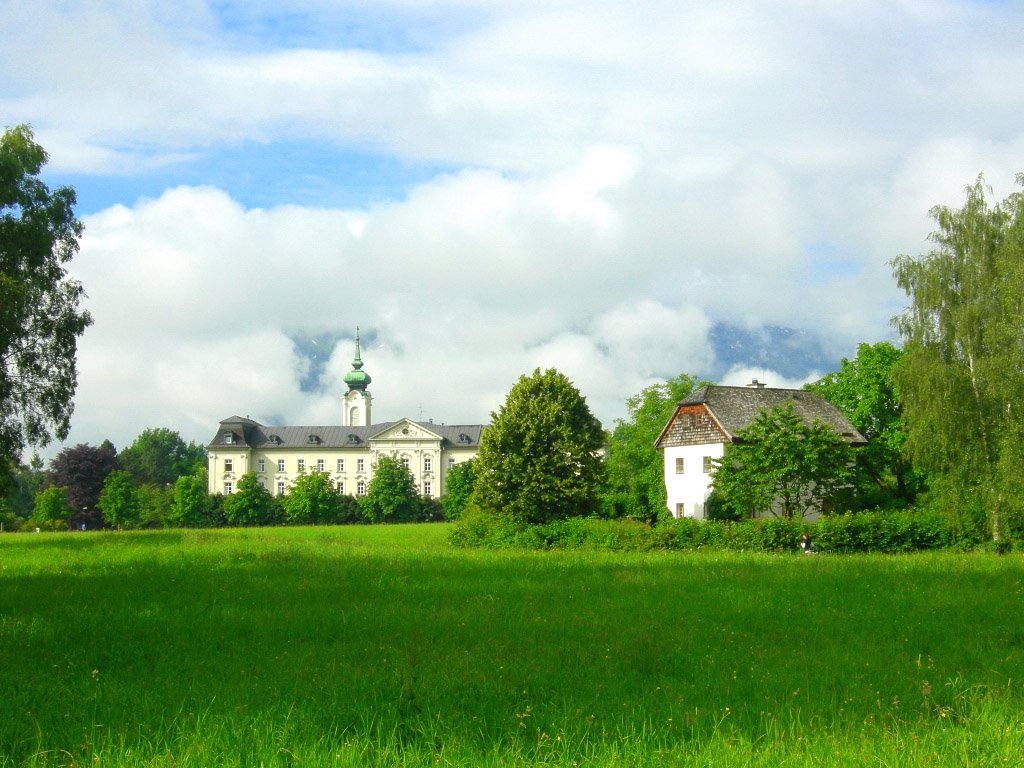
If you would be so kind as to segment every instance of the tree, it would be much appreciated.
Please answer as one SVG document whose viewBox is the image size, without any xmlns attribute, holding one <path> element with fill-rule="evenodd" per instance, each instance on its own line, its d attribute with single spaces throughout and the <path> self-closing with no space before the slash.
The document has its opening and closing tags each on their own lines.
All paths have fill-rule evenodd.
<svg viewBox="0 0 1024 768">
<path fill-rule="evenodd" d="M 29 525 L 45 530 L 64 530 L 68 528 L 73 509 L 68 500 L 65 488 L 58 486 L 51 486 L 37 495 L 33 511 L 29 521 Z"/>
<path fill-rule="evenodd" d="M 470 500 L 475 484 L 475 461 L 471 459 L 454 465 L 448 470 L 445 482 L 445 493 L 441 500 L 445 518 L 449 520 L 454 520 L 458 519 Z"/>
<path fill-rule="evenodd" d="M 134 481 L 129 473 L 123 470 L 115 470 L 107 476 L 97 503 L 103 514 L 104 521 L 109 525 L 116 528 L 133 528 L 138 526 L 141 514 L 141 509 Z"/>
<path fill-rule="evenodd" d="M 212 505 L 207 490 L 207 472 L 203 470 L 196 474 L 180 476 L 175 482 L 173 493 L 173 500 L 169 514 L 164 523 L 169 527 L 199 528 L 213 525 Z"/>
<path fill-rule="evenodd" d="M 173 486 L 148 483 L 136 486 L 136 499 L 138 504 L 139 514 L 137 526 L 141 528 L 161 528 L 165 526 L 173 504 Z"/>
<path fill-rule="evenodd" d="M 924 485 L 921 473 L 915 472 L 904 451 L 907 435 L 902 423 L 902 408 L 894 387 L 893 372 L 902 355 L 900 350 L 887 341 L 873 345 L 860 344 L 854 360 L 842 358 L 840 370 L 804 387 L 828 400 L 842 411 L 856 428 L 868 439 L 868 444 L 856 452 L 856 483 L 858 491 L 858 505 L 862 507 L 895 506 L 905 507 L 911 503 Z"/>
<path fill-rule="evenodd" d="M 795 413 L 791 403 L 760 412 L 748 426 L 737 435 L 739 442 L 726 444 L 724 454 L 713 471 L 714 492 L 720 494 L 725 505 L 752 516 L 768 513 L 790 519 L 828 508 L 852 479 L 852 449 L 831 427 L 816 420 L 808 425 Z"/>
<path fill-rule="evenodd" d="M 77 339 L 92 321 L 88 313 L 77 309 L 84 290 L 79 282 L 68 278 L 65 266 L 78 250 L 83 224 L 74 216 L 75 191 L 63 186 L 51 191 L 38 177 L 49 156 L 34 140 L 30 127 L 22 125 L 6 130 L 0 138 L 0 456 L 15 460 L 26 446 L 46 446 L 54 436 L 62 440 L 69 432 L 77 379 L 76 361 Z M 10 463 L 0 462 L 0 468 L 11 469 Z M 9 472 L 0 481 L 9 480 Z"/>
<path fill-rule="evenodd" d="M 38 455 L 34 455 L 27 466 L 10 460 L 10 465 L 14 467 L 6 491 L 0 499 L 0 525 L 3 530 L 18 530 L 32 514 L 36 497 L 42 488 L 44 480 L 43 463 Z M 7 459 L 0 457 L 0 463 L 6 463 Z"/>
<path fill-rule="evenodd" d="M 173 484 L 179 476 L 192 474 L 206 467 L 205 449 L 192 443 L 187 445 L 176 431 L 165 428 L 151 428 L 143 431 L 132 444 L 121 452 L 118 458 L 120 467 L 129 472 L 139 485 L 148 484 L 163 486 Z"/>
<path fill-rule="evenodd" d="M 97 504 L 106 477 L 116 466 L 116 448 L 108 441 L 104 441 L 99 447 L 82 444 L 62 449 L 51 461 L 46 477 L 47 485 L 62 486 L 66 489 L 68 502 L 74 511 L 71 521 L 75 528 L 84 523 L 89 529 L 101 527 L 102 516 Z"/>
<path fill-rule="evenodd" d="M 283 501 L 284 513 L 287 522 L 291 524 L 333 524 L 341 520 L 345 512 L 345 507 L 341 495 L 337 490 L 328 473 L 315 471 L 307 473 L 301 473 L 292 483 Z"/>
<path fill-rule="evenodd" d="M 618 420 L 610 438 L 605 459 L 608 479 L 605 507 L 615 516 L 625 516 L 653 523 L 667 513 L 667 502 L 662 454 L 654 448 L 655 441 L 675 410 L 677 403 L 704 384 L 685 374 L 681 374 L 663 383 L 650 386 L 626 400 L 628 415 L 626 420 Z"/>
<path fill-rule="evenodd" d="M 990 536 L 997 542 L 1003 538 L 1004 514 L 1018 513 L 1023 462 L 1024 418 L 1020 404 L 1024 398 L 1024 346 L 1022 340 L 1024 312 L 1024 194 L 1018 192 L 992 206 L 986 196 L 991 193 L 980 177 L 965 190 L 965 202 L 959 209 L 936 205 L 930 212 L 938 228 L 929 236 L 935 248 L 919 257 L 901 255 L 892 261 L 895 279 L 910 299 L 910 306 L 893 320 L 904 342 L 904 354 L 893 372 L 908 431 L 906 448 L 913 461 L 929 473 L 930 482 L 956 507 L 979 505 L 988 513 Z M 1024 173 L 1016 181 L 1024 185 Z"/>
<path fill-rule="evenodd" d="M 370 523 L 393 522 L 409 522 L 417 519 L 420 511 L 419 497 L 412 474 L 396 456 L 381 455 L 373 466 L 373 476 L 367 488 L 367 494 L 360 499 L 360 505 L 364 516 Z"/>
<path fill-rule="evenodd" d="M 484 511 L 507 516 L 521 523 L 534 524 L 567 517 L 587 515 L 598 511 L 598 490 L 604 480 L 604 468 L 600 456 L 604 435 L 601 425 L 592 414 L 583 397 L 568 378 L 554 369 L 542 372 L 537 368 L 531 376 L 521 376 L 497 413 L 492 413 L 492 423 L 483 433 L 477 458 L 476 479 L 472 503 Z"/>
<path fill-rule="evenodd" d="M 243 526 L 256 526 L 269 525 L 276 521 L 276 506 L 270 493 L 253 472 L 248 472 L 240 479 L 234 493 L 227 495 L 223 503 L 223 514 L 228 524 Z"/>
</svg>

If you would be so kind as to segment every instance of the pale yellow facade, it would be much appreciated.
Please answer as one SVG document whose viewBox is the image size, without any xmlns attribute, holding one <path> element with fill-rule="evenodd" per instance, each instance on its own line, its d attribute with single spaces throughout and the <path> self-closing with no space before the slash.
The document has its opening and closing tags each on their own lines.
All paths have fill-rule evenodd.
<svg viewBox="0 0 1024 768">
<path fill-rule="evenodd" d="M 443 495 L 447 474 L 451 467 L 476 457 L 483 425 L 449 425 L 403 419 L 372 425 L 372 397 L 367 390 L 371 380 L 362 368 L 357 332 L 353 370 L 344 378 L 349 390 L 341 397 L 341 426 L 267 426 L 250 419 L 235 416 L 222 421 L 214 438 L 208 445 L 208 489 L 211 494 L 229 494 L 235 491 L 241 478 L 251 472 L 272 495 L 284 495 L 299 475 L 315 471 L 328 473 L 340 493 L 358 496 L 364 495 L 372 478 L 375 465 L 380 456 L 393 456 L 406 464 L 421 495 L 437 498 Z"/>
<path fill-rule="evenodd" d="M 407 465 L 421 495 L 436 497 L 442 496 L 448 469 L 476 456 L 482 427 L 478 425 L 452 426 L 414 422 L 407 419 L 370 427 L 287 427 L 267 427 L 244 419 L 231 419 L 223 421 L 217 439 L 208 445 L 209 493 L 232 493 L 247 472 L 254 472 L 258 480 L 274 495 L 284 494 L 299 474 L 313 471 L 327 472 L 340 492 L 356 496 L 364 494 L 372 477 L 375 463 L 381 455 L 394 456 Z M 280 443 L 272 442 L 269 437 L 282 433 L 288 436 Z M 358 440 L 347 447 L 350 434 Z M 301 436 L 300 440 L 295 440 L 296 429 Z"/>
</svg>

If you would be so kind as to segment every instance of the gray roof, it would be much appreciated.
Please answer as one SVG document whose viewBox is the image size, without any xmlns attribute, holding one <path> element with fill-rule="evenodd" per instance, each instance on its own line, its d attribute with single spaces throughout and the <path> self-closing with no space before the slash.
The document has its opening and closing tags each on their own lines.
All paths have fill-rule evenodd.
<svg viewBox="0 0 1024 768">
<path fill-rule="evenodd" d="M 365 447 L 371 439 L 404 420 L 386 422 L 365 426 L 266 426 L 250 419 L 235 416 L 221 421 L 218 431 L 207 448 L 224 448 L 223 434 L 230 431 L 234 436 L 234 444 L 242 447 L 259 448 L 265 446 L 277 448 L 309 448 L 314 447 L 330 449 Z M 413 421 L 416 425 L 439 436 L 446 447 L 459 448 L 477 448 L 484 425 L 451 425 Z"/>
<path fill-rule="evenodd" d="M 759 413 L 766 410 L 792 403 L 794 412 L 808 424 L 815 420 L 828 425 L 849 443 L 856 445 L 866 444 L 867 440 L 837 407 L 817 394 L 803 390 L 740 386 L 722 386 L 712 385 L 703 387 L 679 402 L 679 406 L 705 404 L 731 439 L 749 426 Z"/>
</svg>

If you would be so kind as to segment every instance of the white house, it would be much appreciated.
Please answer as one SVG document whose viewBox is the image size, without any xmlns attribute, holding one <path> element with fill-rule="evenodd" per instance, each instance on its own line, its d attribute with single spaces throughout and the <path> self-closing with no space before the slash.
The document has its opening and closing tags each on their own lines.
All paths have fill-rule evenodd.
<svg viewBox="0 0 1024 768">
<path fill-rule="evenodd" d="M 723 457 L 726 443 L 738 442 L 737 434 L 743 431 L 761 411 L 791 403 L 795 413 L 808 423 L 816 420 L 829 426 L 851 445 L 864 445 L 868 441 L 835 406 L 817 394 L 803 390 L 769 388 L 755 380 L 745 387 L 723 386 L 705 386 L 678 403 L 676 409 L 655 443 L 655 448 L 663 451 L 663 463 L 668 507 L 673 516 L 703 519 L 705 502 L 712 489 L 713 462 Z"/>
<path fill-rule="evenodd" d="M 369 388 L 371 377 L 363 371 L 357 332 L 352 370 L 343 378 L 348 389 L 342 397 L 342 425 L 294 426 L 267 426 L 251 419 L 234 416 L 221 421 L 214 437 L 208 445 L 208 489 L 210 493 L 231 494 L 237 487 L 238 482 L 247 472 L 255 472 L 257 479 L 274 495 L 284 495 L 298 474 L 311 471 L 328 472 L 340 492 L 358 496 L 366 493 L 378 456 L 396 456 L 410 469 L 419 492 L 424 496 L 441 497 L 448 471 L 457 464 L 475 458 L 484 425 L 449 425 L 403 419 L 373 424 Z"/>
</svg>

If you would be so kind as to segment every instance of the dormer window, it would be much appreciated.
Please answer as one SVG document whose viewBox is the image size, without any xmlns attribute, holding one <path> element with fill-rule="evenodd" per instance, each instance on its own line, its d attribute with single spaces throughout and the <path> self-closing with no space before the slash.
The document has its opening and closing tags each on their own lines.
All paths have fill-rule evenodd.
<svg viewBox="0 0 1024 768">
<path fill-rule="evenodd" d="M 313 434 L 308 435 L 308 444 L 320 444 L 320 439 L 318 435 Z"/>
<path fill-rule="evenodd" d="M 229 431 L 223 434 L 223 444 L 234 444 L 234 437 L 233 433 Z"/>
</svg>

